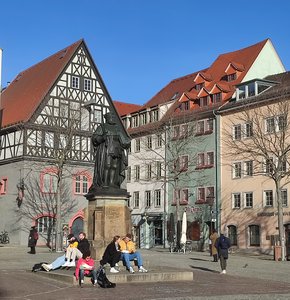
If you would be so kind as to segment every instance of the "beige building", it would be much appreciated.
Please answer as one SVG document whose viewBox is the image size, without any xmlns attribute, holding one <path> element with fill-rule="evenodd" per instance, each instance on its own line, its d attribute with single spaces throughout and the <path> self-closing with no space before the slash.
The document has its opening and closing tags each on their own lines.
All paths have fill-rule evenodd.
<svg viewBox="0 0 290 300">
<path fill-rule="evenodd" d="M 290 219 L 289 194 L 290 190 L 289 175 L 289 147 L 290 139 L 288 110 L 290 103 L 290 95 L 289 91 L 290 73 L 282 73 L 277 75 L 270 76 L 264 80 L 253 80 L 237 86 L 237 97 L 219 110 L 221 139 L 221 202 L 220 206 L 221 222 L 221 231 L 228 233 L 233 245 L 240 249 L 245 249 L 270 253 L 274 246 L 279 244 L 278 216 L 278 198 L 277 189 L 280 193 L 282 222 L 282 233 L 286 240 L 286 249 L 289 249 Z M 286 251 L 287 258 L 290 252 Z"/>
</svg>

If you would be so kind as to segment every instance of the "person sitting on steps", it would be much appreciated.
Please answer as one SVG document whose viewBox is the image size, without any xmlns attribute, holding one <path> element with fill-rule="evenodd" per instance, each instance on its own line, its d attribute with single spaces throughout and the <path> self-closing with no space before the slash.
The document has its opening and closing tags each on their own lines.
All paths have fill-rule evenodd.
<svg viewBox="0 0 290 300">
<path fill-rule="evenodd" d="M 137 259 L 137 263 L 139 271 L 140 272 L 145 272 L 143 273 L 149 272 L 143 267 L 143 263 L 141 255 L 136 249 L 135 243 L 132 240 L 132 235 L 128 233 L 119 243 L 120 251 L 122 252 L 121 257 L 126 266 L 126 268 L 130 273 L 134 273 L 134 268 L 130 265 L 130 261 Z"/>
<path fill-rule="evenodd" d="M 76 250 L 78 246 L 78 242 L 73 234 L 69 234 L 68 237 L 69 244 L 66 250 L 65 259 L 65 263 L 61 266 L 64 267 L 75 267 L 75 262 L 77 255 L 76 256 L 77 252 L 74 250 Z"/>
<path fill-rule="evenodd" d="M 117 273 L 120 271 L 115 268 L 119 265 L 117 263 L 120 261 L 121 257 L 121 253 L 119 249 L 119 244 L 121 240 L 119 235 L 115 235 L 111 243 L 107 245 L 106 249 L 105 250 L 101 262 L 100 260 L 100 264 L 103 266 L 107 263 L 109 263 L 111 267 L 110 272 L 113 273 Z"/>
<path fill-rule="evenodd" d="M 76 267 L 75 274 L 76 280 L 79 280 L 80 287 L 84 282 L 84 276 L 92 277 L 92 283 L 95 287 L 97 284 L 97 274 L 95 268 L 95 263 L 93 259 L 92 259 L 90 255 L 91 255 L 90 251 L 88 251 L 82 255 L 84 256 L 78 260 Z"/>
</svg>

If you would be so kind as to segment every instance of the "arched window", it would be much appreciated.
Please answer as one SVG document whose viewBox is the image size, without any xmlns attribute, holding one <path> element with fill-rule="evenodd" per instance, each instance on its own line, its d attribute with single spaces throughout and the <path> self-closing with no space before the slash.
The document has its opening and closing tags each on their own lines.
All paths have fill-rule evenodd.
<svg viewBox="0 0 290 300">
<path fill-rule="evenodd" d="M 231 245 L 236 246 L 237 244 L 237 230 L 236 226 L 232 225 L 231 225 L 229 226 L 228 227 L 228 233 L 230 241 L 231 241 Z"/>
<path fill-rule="evenodd" d="M 250 242 L 250 246 L 260 246 L 260 227 L 257 225 L 250 225 L 249 228 Z"/>
</svg>

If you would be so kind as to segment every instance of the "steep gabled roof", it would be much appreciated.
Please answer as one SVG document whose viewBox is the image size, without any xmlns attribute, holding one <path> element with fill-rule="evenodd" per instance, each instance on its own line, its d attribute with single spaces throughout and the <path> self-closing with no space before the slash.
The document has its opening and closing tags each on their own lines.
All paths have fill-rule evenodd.
<svg viewBox="0 0 290 300">
<path fill-rule="evenodd" d="M 71 45 L 20 73 L 16 77 L 2 93 L 1 98 L 1 109 L 3 109 L 2 128 L 12 125 L 28 121 L 31 117 L 41 102 L 60 75 L 63 70 L 70 60 L 73 55 L 83 42 L 82 39 Z"/>
</svg>

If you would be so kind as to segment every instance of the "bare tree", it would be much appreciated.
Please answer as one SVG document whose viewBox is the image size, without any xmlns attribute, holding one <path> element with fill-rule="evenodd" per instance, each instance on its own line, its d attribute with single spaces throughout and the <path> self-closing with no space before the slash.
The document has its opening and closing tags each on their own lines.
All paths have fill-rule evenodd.
<svg viewBox="0 0 290 300">
<path fill-rule="evenodd" d="M 290 143 L 289 116 L 290 106 L 289 100 L 284 97 L 279 100 L 264 103 L 248 104 L 239 108 L 239 112 L 232 116 L 230 123 L 224 128 L 223 137 L 223 142 L 227 150 L 226 157 L 244 160 L 253 162 L 252 171 L 252 176 L 264 176 L 270 179 L 274 182 L 278 212 L 278 223 L 280 244 L 282 247 L 282 260 L 285 260 L 285 234 L 283 224 L 283 206 L 281 194 L 281 190 L 289 183 L 290 170 L 289 166 Z"/>
<path fill-rule="evenodd" d="M 61 237 L 62 229 L 62 218 L 64 214 L 63 210 L 68 203 L 68 198 L 67 184 L 65 184 L 66 179 L 71 179 L 73 167 L 77 161 L 82 161 L 81 153 L 82 147 L 81 143 L 82 137 L 88 138 L 88 134 L 84 134 L 84 131 L 88 129 L 89 119 L 88 113 L 85 109 L 81 107 L 81 103 L 75 102 L 64 101 L 60 104 L 57 116 L 53 114 L 49 106 L 45 107 L 44 112 L 47 116 L 49 125 L 44 132 L 44 139 L 39 146 L 34 126 L 28 125 L 27 132 L 27 147 L 32 149 L 36 148 L 35 152 L 41 151 L 42 155 L 41 159 L 45 161 L 45 165 L 50 167 L 52 171 L 50 174 L 53 178 L 53 189 L 46 196 L 41 192 L 42 188 L 39 183 L 34 182 L 31 192 L 28 186 L 27 189 L 28 194 L 31 200 L 28 204 L 35 204 L 35 208 L 33 211 L 32 206 L 28 205 L 28 211 L 21 211 L 19 212 L 33 218 L 32 212 L 36 212 L 41 208 L 45 208 L 46 213 L 51 213 L 55 220 L 56 250 L 59 251 L 62 249 L 62 241 Z M 38 163 L 31 162 L 31 167 L 37 170 Z M 71 211 L 75 206 L 73 200 L 68 210 Z M 40 204 L 37 202 L 39 197 Z M 35 187 L 38 190 L 34 191 Z"/>
<path fill-rule="evenodd" d="M 22 180 L 18 186 L 18 192 L 17 201 L 19 210 L 18 213 L 19 221 L 28 222 L 38 216 L 43 216 L 38 219 L 39 226 L 43 228 L 43 232 L 39 233 L 46 241 L 46 245 L 49 247 L 53 247 L 52 241 L 55 240 L 54 233 L 55 235 L 55 223 L 58 207 L 60 204 L 60 213 L 61 211 L 60 219 L 64 219 L 72 212 L 73 212 L 77 205 L 76 199 L 72 199 L 71 196 L 70 184 L 63 184 L 59 187 L 60 193 L 60 203 L 58 203 L 58 198 L 56 193 L 44 193 L 39 180 L 39 172 L 34 169 L 34 172 L 30 172 L 30 176 L 26 179 L 26 184 Z M 48 218 L 44 222 L 44 218 Z M 27 223 L 25 227 L 29 227 Z"/>
<path fill-rule="evenodd" d="M 196 120 L 193 115 L 179 118 L 171 117 L 164 123 L 152 123 L 146 132 L 141 132 L 133 136 L 135 140 L 135 144 L 140 144 L 139 148 L 147 150 L 140 152 L 132 151 L 131 156 L 132 161 L 138 162 L 142 161 L 142 165 L 141 174 L 145 175 L 139 179 L 139 184 L 148 184 L 148 182 L 157 181 L 164 190 L 164 197 L 168 197 L 169 187 L 171 187 L 176 206 L 175 215 L 176 224 L 180 223 L 181 217 L 180 204 L 187 199 L 191 196 L 190 189 L 195 187 L 203 182 L 205 178 L 202 173 L 198 177 L 193 184 L 192 179 L 193 173 L 201 172 L 196 170 L 197 160 L 197 151 L 202 152 L 201 146 L 205 137 L 196 135 Z"/>
</svg>

